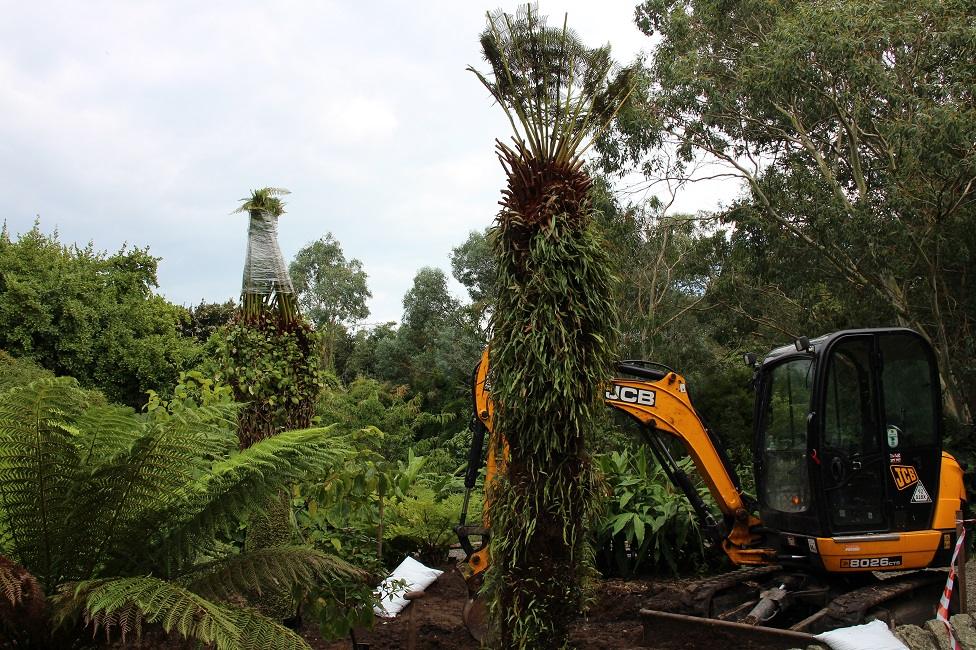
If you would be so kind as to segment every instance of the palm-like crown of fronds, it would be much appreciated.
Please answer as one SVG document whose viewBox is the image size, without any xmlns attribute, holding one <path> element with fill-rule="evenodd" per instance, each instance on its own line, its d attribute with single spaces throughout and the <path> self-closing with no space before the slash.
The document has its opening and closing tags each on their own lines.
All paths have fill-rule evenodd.
<svg viewBox="0 0 976 650">
<path fill-rule="evenodd" d="M 488 14 L 488 25 L 480 39 L 484 57 L 491 67 L 490 77 L 469 67 L 503 108 L 515 132 L 516 143 L 522 144 L 531 156 L 569 166 L 578 161 L 590 144 L 585 140 L 605 128 L 629 95 L 633 86 L 634 70 L 626 68 L 614 74 L 609 45 L 592 49 L 585 47 L 576 33 L 564 22 L 561 28 L 550 27 L 532 4 L 525 4 L 513 15 L 500 10 Z"/>
<path fill-rule="evenodd" d="M 251 196 L 241 199 L 242 205 L 232 213 L 253 212 L 265 212 L 275 217 L 279 217 L 285 213 L 284 208 L 285 204 L 280 197 L 290 194 L 290 191 L 284 188 L 270 187 L 266 187 L 252 191 Z"/>
</svg>

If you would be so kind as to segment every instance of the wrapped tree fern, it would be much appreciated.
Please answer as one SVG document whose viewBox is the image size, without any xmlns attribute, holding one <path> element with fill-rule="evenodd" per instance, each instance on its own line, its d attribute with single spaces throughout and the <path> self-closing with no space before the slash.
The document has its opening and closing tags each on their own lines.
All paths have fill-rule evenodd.
<svg viewBox="0 0 976 650">
<path fill-rule="evenodd" d="M 266 187 L 253 192 L 237 211 L 249 214 L 248 244 L 243 276 L 240 309 L 224 332 L 221 341 L 224 372 L 237 400 L 244 405 L 238 416 L 238 433 L 241 447 L 245 448 L 282 430 L 310 427 L 316 400 L 323 382 L 319 367 L 315 332 L 300 316 L 295 292 L 277 241 L 277 223 L 284 211 L 283 197 L 288 190 Z M 263 514 L 251 521 L 246 533 L 246 544 L 253 550 L 288 543 L 293 533 L 290 521 L 290 502 L 287 493 L 272 496 Z M 279 619 L 290 618 L 295 612 L 295 602 L 286 590 L 248 595 L 263 611 Z"/>
<path fill-rule="evenodd" d="M 237 211 L 247 213 L 249 218 L 248 243 L 244 269 L 240 307 L 221 340 L 225 375 L 237 400 L 246 405 L 239 414 L 239 432 L 242 449 L 278 431 L 309 426 L 314 410 L 315 401 L 323 382 L 317 360 L 314 331 L 299 313 L 296 295 L 277 241 L 277 222 L 284 212 L 284 204 L 280 197 L 289 191 L 279 188 L 264 188 L 254 191 Z"/>
<path fill-rule="evenodd" d="M 234 426 L 236 405 L 223 403 L 200 405 L 190 399 L 159 406 L 143 416 L 121 407 L 91 405 L 91 395 L 68 378 L 48 378 L 0 393 L 0 647 L 57 649 L 88 646 L 96 634 L 114 642 L 153 628 L 221 649 L 267 648 L 296 649 L 309 647 L 295 633 L 235 601 L 237 593 L 270 587 L 304 588 L 314 581 L 358 576 L 359 572 L 345 563 L 313 549 L 289 545 L 241 553 L 222 541 L 287 484 L 343 464 L 349 452 L 346 442 L 329 428 L 292 431 L 269 437 L 238 453 Z"/>
<path fill-rule="evenodd" d="M 579 614 L 582 600 L 581 575 L 590 562 L 586 533 L 591 516 L 593 479 L 584 439 L 601 387 L 610 370 L 616 329 L 611 301 L 613 276 L 606 250 L 595 228 L 589 197 L 591 180 L 583 166 L 583 156 L 594 133 L 604 128 L 630 93 L 632 74 L 628 69 L 614 75 L 608 48 L 587 49 L 567 26 L 549 27 L 529 4 L 516 14 L 492 13 L 480 41 L 491 73 L 474 72 L 506 113 L 515 132 L 511 143 L 497 142 L 497 152 L 508 179 L 491 237 L 498 261 L 498 299 L 492 317 L 491 378 L 497 429 L 507 440 L 511 451 L 505 476 L 491 489 L 491 564 L 485 588 L 496 644 L 506 648 L 554 648 L 566 645 L 569 623 Z"/>
</svg>

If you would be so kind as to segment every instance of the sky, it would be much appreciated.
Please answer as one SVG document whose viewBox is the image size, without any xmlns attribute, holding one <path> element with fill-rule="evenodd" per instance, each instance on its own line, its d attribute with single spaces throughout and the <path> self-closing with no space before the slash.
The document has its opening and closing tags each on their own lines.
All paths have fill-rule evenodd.
<svg viewBox="0 0 976 650">
<path fill-rule="evenodd" d="M 14 235 L 30 229 L 37 218 L 44 233 L 57 229 L 62 243 L 93 243 L 98 250 L 113 252 L 124 244 L 145 247 L 159 258 L 159 293 L 186 306 L 238 297 L 246 245 L 247 216 L 232 213 L 251 189 L 267 186 L 288 188 L 287 212 L 279 222 L 279 243 L 287 261 L 305 244 L 332 232 L 348 257 L 362 261 L 372 294 L 368 324 L 400 319 L 403 297 L 420 267 L 437 266 L 450 276 L 450 253 L 474 231 L 491 225 L 505 177 L 493 152 L 494 140 L 511 135 L 507 120 L 466 66 L 485 68 L 477 42 L 490 6 L 468 1 L 347 1 L 210 2 L 156 1 L 17 2 L 6 0 L 0 27 L 0 216 Z M 611 43 L 615 60 L 628 63 L 651 43 L 633 24 L 634 0 L 539 2 L 540 12 L 560 21 L 564 15 L 588 45 Z M 684 209 L 707 208 L 717 195 L 699 191 L 681 199 Z"/>
</svg>

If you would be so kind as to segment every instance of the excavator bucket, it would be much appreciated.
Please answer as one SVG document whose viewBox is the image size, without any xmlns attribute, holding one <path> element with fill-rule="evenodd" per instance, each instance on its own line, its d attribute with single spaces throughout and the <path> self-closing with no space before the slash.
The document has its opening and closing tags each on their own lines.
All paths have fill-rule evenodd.
<svg viewBox="0 0 976 650">
<path fill-rule="evenodd" d="M 487 638 L 487 612 L 483 599 L 476 597 L 469 597 L 463 608 L 462 617 L 465 626 L 473 638 L 481 643 Z"/>
</svg>

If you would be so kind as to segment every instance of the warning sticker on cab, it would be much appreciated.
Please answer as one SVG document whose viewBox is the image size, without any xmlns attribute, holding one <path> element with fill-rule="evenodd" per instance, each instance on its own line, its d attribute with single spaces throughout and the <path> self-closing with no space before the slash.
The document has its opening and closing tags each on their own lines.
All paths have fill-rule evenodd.
<svg viewBox="0 0 976 650">
<path fill-rule="evenodd" d="M 918 475 L 914 466 L 898 465 L 891 465 L 890 468 L 895 484 L 898 490 L 902 490 L 911 486 L 918 482 Z"/>
</svg>

